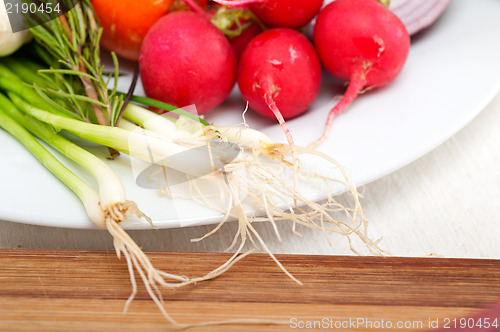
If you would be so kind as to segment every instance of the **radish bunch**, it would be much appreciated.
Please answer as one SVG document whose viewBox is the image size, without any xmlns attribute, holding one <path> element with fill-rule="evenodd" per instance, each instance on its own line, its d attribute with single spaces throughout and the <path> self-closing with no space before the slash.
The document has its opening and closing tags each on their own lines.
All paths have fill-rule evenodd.
<svg viewBox="0 0 500 332">
<path fill-rule="evenodd" d="M 393 81 L 402 69 L 409 51 L 410 39 L 403 23 L 383 5 L 375 0 L 337 0 L 322 8 L 324 0 L 213 0 L 216 10 L 203 10 L 192 0 L 184 0 L 193 12 L 176 12 L 168 14 L 157 22 L 147 34 L 141 49 L 140 66 L 143 83 L 147 95 L 179 107 L 195 104 L 199 113 L 205 112 L 221 103 L 229 94 L 236 81 L 244 99 L 254 111 L 279 122 L 293 151 L 293 140 L 284 120 L 298 116 L 307 110 L 316 98 L 321 80 L 321 64 L 330 74 L 350 82 L 345 95 L 331 111 L 327 119 L 324 133 L 312 146 L 318 145 L 326 139 L 335 116 L 351 103 L 361 91 L 386 85 Z M 303 27 L 316 17 L 312 44 L 297 28 Z"/>
</svg>

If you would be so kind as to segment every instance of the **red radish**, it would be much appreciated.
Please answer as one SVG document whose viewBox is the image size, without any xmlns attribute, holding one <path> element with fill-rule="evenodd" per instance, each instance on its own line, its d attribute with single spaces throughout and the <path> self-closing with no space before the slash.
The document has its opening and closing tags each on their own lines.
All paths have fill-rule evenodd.
<svg viewBox="0 0 500 332">
<path fill-rule="evenodd" d="M 275 28 L 261 33 L 248 44 L 241 57 L 238 72 L 238 84 L 242 95 L 248 102 L 250 107 L 259 113 L 270 118 L 276 118 L 284 131 L 290 147 L 295 169 L 297 171 L 298 163 L 294 142 L 285 122 L 286 119 L 294 117 L 304 112 L 313 102 L 318 94 L 321 81 L 321 66 L 315 49 L 306 37 L 294 30 L 286 28 Z"/>
<path fill-rule="evenodd" d="M 312 146 L 317 146 L 326 139 L 331 127 L 334 117 L 352 102 L 361 91 L 383 86 L 393 81 L 401 71 L 408 55 L 410 44 L 410 38 L 404 25 L 399 19 L 383 5 L 374 0 L 336 0 L 324 8 L 317 17 L 313 35 L 314 42 L 322 63 L 329 72 L 339 78 L 350 81 L 345 95 L 329 113 L 324 133 Z"/>
<path fill-rule="evenodd" d="M 285 27 L 297 29 L 303 27 L 313 19 L 323 5 L 324 0 L 215 0 L 213 1 L 223 5 L 233 6 L 246 5 L 250 4 L 251 11 L 264 23 L 273 27 Z"/>
<path fill-rule="evenodd" d="M 277 113 L 281 114 L 285 120 L 291 118 L 304 112 L 313 102 L 318 94 L 321 78 L 321 66 L 314 48 L 307 38 L 298 32 L 287 28 L 274 28 L 260 34 L 249 43 L 242 55 L 238 71 L 238 84 L 243 97 L 248 101 L 251 108 L 263 115 L 270 118 L 276 118 Z"/>
<path fill-rule="evenodd" d="M 236 56 L 237 62 L 246 46 L 254 37 L 263 31 L 262 27 L 255 21 L 255 17 L 252 18 L 244 17 L 231 16 L 226 9 L 231 9 L 224 7 L 218 7 L 223 10 L 221 15 L 216 9 L 208 12 L 196 4 L 195 0 L 183 0 L 186 6 L 191 10 L 205 16 L 210 19 L 213 24 L 228 38 L 231 45 L 232 46 Z M 247 25 L 239 34 L 240 35 L 235 36 L 235 30 L 241 29 L 241 27 Z M 244 9 L 247 10 L 246 5 L 245 8 L 240 8 L 240 10 Z M 239 25 L 235 22 L 238 21 Z"/>
<path fill-rule="evenodd" d="M 235 52 L 237 59 L 240 59 L 243 52 L 246 47 L 251 40 L 263 31 L 259 24 L 255 23 L 252 23 L 242 31 L 240 35 L 229 39 L 230 42 Z"/>
<path fill-rule="evenodd" d="M 181 107 L 195 104 L 199 115 L 218 105 L 229 95 L 236 81 L 236 58 L 233 50 L 227 39 L 205 16 L 190 11 L 177 11 L 166 15 L 161 19 L 150 29 L 143 42 L 139 61 L 141 79 L 147 96 L 156 99 Z"/>
</svg>

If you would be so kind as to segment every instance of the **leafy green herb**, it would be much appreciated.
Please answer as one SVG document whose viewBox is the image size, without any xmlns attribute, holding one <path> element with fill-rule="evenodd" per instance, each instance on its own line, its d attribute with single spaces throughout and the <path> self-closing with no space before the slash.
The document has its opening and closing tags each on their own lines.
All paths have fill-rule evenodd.
<svg viewBox="0 0 500 332">
<path fill-rule="evenodd" d="M 83 120 L 100 124 L 115 126 L 124 102 L 122 95 L 116 93 L 117 84 L 109 91 L 107 86 L 108 82 L 103 74 L 103 66 L 100 60 L 100 48 L 99 43 L 102 32 L 102 28 L 98 24 L 97 18 L 89 0 L 83 0 L 75 5 L 70 0 L 61 0 L 62 9 L 70 8 L 65 14 L 51 20 L 46 17 L 39 17 L 31 20 L 33 26 L 30 29 L 37 44 L 46 51 L 41 54 L 50 65 L 50 69 L 38 71 L 50 82 L 47 86 L 38 88 L 45 94 L 57 100 L 66 107 L 73 110 Z M 115 69 L 112 75 L 117 83 L 118 77 L 118 61 L 116 55 L 112 54 Z M 47 23 L 37 25 L 39 21 L 48 21 Z M 47 59 L 49 54 L 53 59 Z"/>
</svg>

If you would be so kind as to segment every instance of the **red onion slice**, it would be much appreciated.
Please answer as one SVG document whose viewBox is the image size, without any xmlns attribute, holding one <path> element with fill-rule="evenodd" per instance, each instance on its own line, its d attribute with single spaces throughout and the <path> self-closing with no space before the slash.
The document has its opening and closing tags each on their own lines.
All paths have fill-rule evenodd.
<svg viewBox="0 0 500 332">
<path fill-rule="evenodd" d="M 447 7 L 452 0 L 391 0 L 389 8 L 392 11 L 398 16 L 405 25 L 409 34 L 411 35 L 424 29 L 434 23 Z"/>
<path fill-rule="evenodd" d="M 405 25 L 409 34 L 411 35 L 426 28 L 436 21 L 438 17 L 442 14 L 452 0 L 391 0 L 390 2 L 389 9 L 397 15 Z M 325 6 L 335 0 L 325 0 L 324 6 Z"/>
</svg>

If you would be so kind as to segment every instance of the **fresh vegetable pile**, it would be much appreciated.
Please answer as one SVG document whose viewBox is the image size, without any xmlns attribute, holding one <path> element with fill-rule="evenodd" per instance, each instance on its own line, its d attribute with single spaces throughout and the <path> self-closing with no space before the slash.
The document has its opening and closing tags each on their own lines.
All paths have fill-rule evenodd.
<svg viewBox="0 0 500 332">
<path fill-rule="evenodd" d="M 309 109 L 316 98 L 321 80 L 320 62 L 329 73 L 350 83 L 345 95 L 327 117 L 324 133 L 309 146 L 316 147 L 328 137 L 335 115 L 348 106 L 359 93 L 388 84 L 394 80 L 402 69 L 409 51 L 410 38 L 402 22 L 387 7 L 389 1 L 361 0 L 337 0 L 322 8 L 324 0 L 304 1 L 268 0 L 217 0 L 200 6 L 193 0 L 185 0 L 185 4 L 192 12 L 174 10 L 160 18 L 153 24 L 151 20 L 146 21 L 152 25 L 147 34 L 132 23 L 125 26 L 122 21 L 138 21 L 129 18 L 130 11 L 124 10 L 124 15 L 109 15 L 109 10 L 94 0 L 97 13 L 106 23 L 104 27 L 104 37 L 113 32 L 113 44 L 127 44 L 131 36 L 142 43 L 138 56 L 128 57 L 138 60 L 143 85 L 147 96 L 180 107 L 195 105 L 198 114 L 203 114 L 216 107 L 227 98 L 236 82 L 243 97 L 251 109 L 267 117 L 276 118 L 282 127 L 296 163 L 297 159 L 292 136 L 287 128 L 286 120 L 300 115 Z M 315 17 L 313 42 L 309 41 L 302 33 Z M 122 1 L 112 13 L 134 7 L 134 1 Z M 104 38 L 104 45 L 114 52 L 124 54 L 121 46 L 108 44 Z M 149 6 L 149 11 L 157 13 L 153 6 Z M 130 50 L 137 50 L 137 42 Z M 163 2 L 166 8 L 172 4 Z"/>
<path fill-rule="evenodd" d="M 80 198 L 90 219 L 112 235 L 118 257 L 125 256 L 134 288 L 128 305 L 136 292 L 135 273 L 139 275 L 150 295 L 167 319 L 178 325 L 164 309 L 161 300 L 161 287 L 175 288 L 216 277 L 253 250 L 243 253 L 244 244 L 249 241 L 259 250 L 267 252 L 288 275 L 295 280 L 271 253 L 252 224 L 259 222 L 292 221 L 292 232 L 300 225 L 328 233 L 337 233 L 360 238 L 374 255 L 385 253 L 366 235 L 366 224 L 356 188 L 342 168 L 333 158 L 312 148 L 296 146 L 286 124 L 287 119 L 298 117 L 309 108 L 316 98 L 321 84 L 322 66 L 330 73 L 349 82 L 346 94 L 328 116 L 324 133 L 313 145 L 317 145 L 326 139 L 334 117 L 361 92 L 391 83 L 403 68 L 410 45 L 409 36 L 400 20 L 382 4 L 374 0 L 337 0 L 322 9 L 323 1 L 253 0 L 175 1 L 85 0 L 53 20 L 47 13 L 38 13 L 38 19 L 46 23 L 29 28 L 33 40 L 15 53 L 26 39 L 6 49 L 3 45 L 0 54 L 15 54 L 0 59 L 0 126 L 18 140 L 43 164 Z M 120 226 L 131 213 L 154 225 L 137 204 L 129 200 L 119 176 L 112 171 L 109 164 L 124 156 L 150 164 L 157 177 L 158 191 L 176 198 L 161 178 L 169 168 L 185 175 L 191 199 L 221 212 L 225 218 L 206 237 L 214 233 L 228 220 L 235 219 L 239 227 L 230 248 L 235 253 L 225 264 L 203 276 L 194 278 L 172 275 L 154 268 L 148 258 Z M 227 128 L 210 123 L 198 115 L 209 112 L 226 99 L 236 84 L 251 110 L 278 121 L 288 144 L 276 143 L 262 133 L 238 124 Z M 122 57 L 137 62 L 138 70 L 128 94 L 116 90 L 120 78 L 119 62 Z M 331 166 L 332 174 L 328 176 L 308 170 L 299 158 L 301 154 L 311 154 Z M 110 160 L 102 160 L 80 146 L 72 137 L 109 147 Z M 97 185 L 87 183 L 59 161 L 61 155 L 71 159 L 94 177 Z M 332 197 L 332 188 L 339 185 L 352 194 L 352 206 L 343 206 Z M 101 60 L 101 46 L 111 51 L 114 72 L 106 75 Z M 312 186 L 327 199 L 320 203 L 309 200 L 302 192 L 304 186 Z M 147 97 L 133 95 L 138 72 Z M 313 41 L 304 36 L 305 26 L 316 18 Z M 49 153 L 45 145 L 51 146 L 58 154 Z M 257 214 L 248 214 L 248 206 Z M 194 106 L 197 112 L 186 112 Z M 70 8 L 70 1 L 61 1 Z"/>
</svg>

